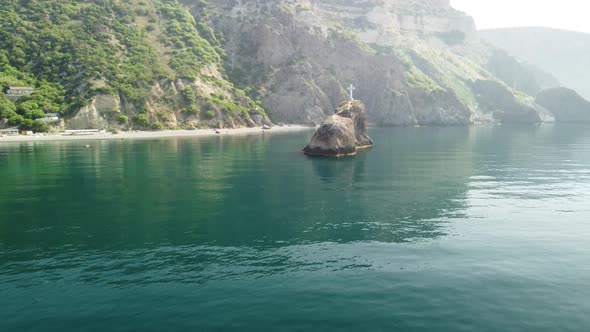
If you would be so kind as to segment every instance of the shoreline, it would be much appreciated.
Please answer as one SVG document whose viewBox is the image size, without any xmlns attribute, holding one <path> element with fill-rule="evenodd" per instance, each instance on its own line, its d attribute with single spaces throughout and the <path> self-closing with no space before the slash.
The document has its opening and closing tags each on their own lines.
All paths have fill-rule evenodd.
<svg viewBox="0 0 590 332">
<path fill-rule="evenodd" d="M 43 134 L 27 136 L 24 135 L 0 137 L 0 144 L 6 142 L 36 142 L 59 141 L 74 141 L 97 140 L 145 139 L 173 138 L 180 137 L 201 137 L 224 136 L 255 135 L 269 133 L 269 134 L 278 133 L 287 133 L 314 129 L 313 127 L 298 125 L 287 125 L 283 126 L 275 126 L 270 129 L 266 130 L 260 127 L 250 128 L 222 129 L 206 129 L 184 130 L 141 131 L 118 132 L 118 134 L 106 133 L 95 133 L 88 135 Z"/>
</svg>

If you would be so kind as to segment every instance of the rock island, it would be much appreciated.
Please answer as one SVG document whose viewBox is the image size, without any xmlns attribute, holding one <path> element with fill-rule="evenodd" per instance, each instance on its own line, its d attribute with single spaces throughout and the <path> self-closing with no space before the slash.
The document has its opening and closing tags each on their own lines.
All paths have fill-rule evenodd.
<svg viewBox="0 0 590 332">
<path fill-rule="evenodd" d="M 357 154 L 358 150 L 369 148 L 373 146 L 373 142 L 367 134 L 366 117 L 365 105 L 359 100 L 345 101 L 336 109 L 335 113 L 329 116 L 316 131 L 308 145 L 303 150 L 305 154 L 315 156 L 339 157 L 348 156 L 353 156 Z"/>
</svg>

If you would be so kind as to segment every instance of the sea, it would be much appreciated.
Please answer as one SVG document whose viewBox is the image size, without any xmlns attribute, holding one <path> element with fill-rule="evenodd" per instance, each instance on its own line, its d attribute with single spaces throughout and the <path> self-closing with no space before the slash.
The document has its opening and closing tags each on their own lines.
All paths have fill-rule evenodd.
<svg viewBox="0 0 590 332">
<path fill-rule="evenodd" d="M 590 331 L 590 127 L 579 125 L 544 125 L 540 126 L 486 126 L 467 128 L 369 128 L 375 147 L 349 159 L 311 158 L 301 152 L 314 131 L 259 135 L 132 140 L 0 143 L 0 331 L 375 331 Z"/>
</svg>

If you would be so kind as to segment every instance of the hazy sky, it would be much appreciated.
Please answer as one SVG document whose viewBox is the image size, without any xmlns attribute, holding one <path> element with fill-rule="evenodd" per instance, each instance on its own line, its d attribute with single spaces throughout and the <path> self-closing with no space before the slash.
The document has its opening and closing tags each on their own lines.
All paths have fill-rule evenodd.
<svg viewBox="0 0 590 332">
<path fill-rule="evenodd" d="M 577 31 L 590 32 L 590 0 L 451 0 L 451 4 L 455 8 L 465 12 L 474 17 L 477 25 L 478 29 L 505 27 L 526 26 L 542 26 Z"/>
</svg>

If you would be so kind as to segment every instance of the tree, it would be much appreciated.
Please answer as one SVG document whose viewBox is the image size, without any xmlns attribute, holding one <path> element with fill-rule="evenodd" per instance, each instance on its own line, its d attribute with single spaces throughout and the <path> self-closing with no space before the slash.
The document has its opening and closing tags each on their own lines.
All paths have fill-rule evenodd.
<svg viewBox="0 0 590 332">
<path fill-rule="evenodd" d="M 47 132 L 49 128 L 47 123 L 43 121 L 39 120 L 35 120 L 32 129 L 34 132 Z"/>
<path fill-rule="evenodd" d="M 22 130 L 30 130 L 36 132 L 47 132 L 49 128 L 47 123 L 43 121 L 39 120 L 23 119 L 19 127 Z"/>
<path fill-rule="evenodd" d="M 124 125 L 128 123 L 128 116 L 121 114 L 118 118 L 118 122 L 120 125 Z"/>
<path fill-rule="evenodd" d="M 16 115 L 16 107 L 14 103 L 9 99 L 3 95 L 0 95 L 0 118 L 9 118 L 14 115 Z"/>
<path fill-rule="evenodd" d="M 149 120 L 146 114 L 139 114 L 133 118 L 133 122 L 138 126 L 143 128 L 147 128 L 149 125 Z"/>
<path fill-rule="evenodd" d="M 190 105 L 195 103 L 196 101 L 196 96 L 194 91 L 191 87 L 187 87 L 182 90 L 182 95 L 187 103 Z"/>
<path fill-rule="evenodd" d="M 20 123 L 20 124 L 19 128 L 22 130 L 32 130 L 35 123 L 33 120 L 29 119 L 22 119 Z"/>
<path fill-rule="evenodd" d="M 24 120 L 23 116 L 20 115 L 15 113 L 15 114 L 10 117 L 8 121 L 8 125 L 13 126 L 20 126 L 21 124 Z"/>
</svg>

